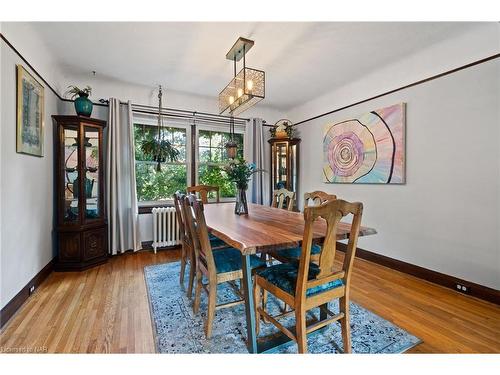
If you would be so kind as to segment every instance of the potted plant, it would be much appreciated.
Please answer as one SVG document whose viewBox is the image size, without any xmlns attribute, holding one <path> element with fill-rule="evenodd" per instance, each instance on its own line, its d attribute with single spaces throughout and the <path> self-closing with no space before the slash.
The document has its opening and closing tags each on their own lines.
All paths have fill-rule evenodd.
<svg viewBox="0 0 500 375">
<path fill-rule="evenodd" d="M 248 208 L 246 195 L 246 191 L 248 188 L 248 184 L 252 175 L 258 172 L 265 171 L 261 169 L 257 169 L 255 163 L 247 163 L 243 158 L 237 159 L 231 161 L 222 168 L 226 173 L 230 181 L 235 183 L 238 191 L 236 197 L 235 214 L 248 214 Z"/>
<path fill-rule="evenodd" d="M 144 154 L 146 156 L 150 158 L 157 163 L 156 169 L 159 173 L 161 170 L 161 163 L 168 161 L 172 162 L 177 161 L 180 153 L 168 140 L 162 139 L 158 139 L 154 137 L 152 138 L 148 138 L 142 141 L 141 146 L 141 150 Z"/>
<path fill-rule="evenodd" d="M 77 115 L 89 117 L 91 116 L 93 105 L 92 101 L 87 98 L 91 95 L 92 89 L 89 85 L 82 89 L 76 86 L 68 86 L 68 91 L 66 91 L 65 95 L 71 95 L 71 100 L 75 99 L 74 102 L 75 108 Z"/>
</svg>

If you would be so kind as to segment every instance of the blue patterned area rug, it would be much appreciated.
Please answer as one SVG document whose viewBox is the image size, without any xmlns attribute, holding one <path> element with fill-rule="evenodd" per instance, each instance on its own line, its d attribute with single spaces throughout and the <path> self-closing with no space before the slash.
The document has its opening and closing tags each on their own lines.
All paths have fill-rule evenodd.
<svg viewBox="0 0 500 375">
<path fill-rule="evenodd" d="M 202 292 L 200 310 L 197 316 L 193 314 L 192 305 L 193 301 L 186 297 L 187 271 L 184 286 L 179 285 L 180 262 L 147 266 L 144 270 L 150 303 L 157 352 L 162 353 L 248 353 L 245 342 L 246 336 L 246 319 L 243 305 L 216 311 L 212 339 L 206 340 L 204 332 L 204 322 L 206 317 L 207 299 L 206 293 Z M 420 339 L 357 304 L 350 302 L 352 349 L 354 353 L 401 353 L 420 343 Z M 334 323 L 308 337 L 308 353 L 342 353 L 342 342 L 340 324 Z M 218 303 L 228 302 L 237 299 L 232 288 L 225 283 L 218 286 Z M 277 348 L 277 353 L 297 353 L 297 347 L 294 341 Z M 269 294 L 268 309 L 274 316 L 279 310 L 278 301 Z M 261 323 L 261 336 L 276 333 L 277 328 L 270 324 Z M 294 316 L 282 320 L 286 326 L 294 326 Z M 339 311 L 336 302 L 332 302 L 329 307 L 331 311 Z M 311 314 L 320 314 L 311 309 Z"/>
</svg>

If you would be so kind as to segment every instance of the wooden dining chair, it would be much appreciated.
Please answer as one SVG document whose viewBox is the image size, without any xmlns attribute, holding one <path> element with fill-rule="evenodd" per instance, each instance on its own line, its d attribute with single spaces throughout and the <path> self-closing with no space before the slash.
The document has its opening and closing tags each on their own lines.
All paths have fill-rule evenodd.
<svg viewBox="0 0 500 375">
<path fill-rule="evenodd" d="M 190 266 L 190 272 L 187 293 L 188 297 L 191 298 L 195 273 L 196 271 L 193 245 L 190 233 L 187 232 L 187 228 L 185 224 L 184 214 L 184 210 L 182 206 L 182 202 L 185 195 L 178 191 L 173 195 L 174 201 L 174 205 L 176 213 L 176 216 L 179 228 L 181 245 L 181 261 L 180 280 L 180 284 L 183 285 L 186 266 L 189 262 Z"/>
<path fill-rule="evenodd" d="M 337 199 L 336 195 L 327 193 L 320 191 L 313 191 L 315 192 L 305 193 L 304 196 L 304 208 L 321 205 L 326 202 Z M 292 248 L 274 250 L 269 253 L 272 257 L 278 260 L 283 263 L 294 262 L 298 262 L 300 258 L 301 254 L 301 246 Z M 319 260 L 319 255 L 321 251 L 321 247 L 317 244 L 313 244 L 311 252 L 311 261 L 317 263 Z"/>
<path fill-rule="evenodd" d="M 254 289 L 257 335 L 259 331 L 261 316 L 271 322 L 287 336 L 297 342 L 299 353 L 307 353 L 307 335 L 333 322 L 340 321 L 344 348 L 344 353 L 351 353 L 349 302 L 350 282 L 353 263 L 355 255 L 363 208 L 362 203 L 350 203 L 343 200 L 330 200 L 318 206 L 308 207 L 304 209 L 305 225 L 301 257 L 299 263 L 288 263 L 278 264 L 256 272 L 255 277 Z M 349 214 L 353 216 L 347 249 L 341 269 L 335 269 L 336 238 L 338 226 L 341 219 Z M 311 253 L 313 234 L 313 224 L 318 218 L 323 218 L 327 225 L 325 240 L 320 255 L 318 264 L 311 263 Z M 293 308 L 293 310 L 273 317 L 267 312 L 262 291 L 264 295 L 269 292 Z M 295 332 L 282 324 L 277 320 L 294 312 L 296 321 Z M 310 325 L 306 326 L 306 312 L 316 307 L 320 308 L 320 316 Z M 334 313 L 328 309 L 328 302 L 339 298 L 339 313 Z"/>
<path fill-rule="evenodd" d="M 290 191 L 284 188 L 280 188 L 282 189 L 274 190 L 273 193 L 271 206 L 274 207 L 282 209 L 286 202 L 287 207 L 286 207 L 288 211 L 292 211 L 294 207 L 295 203 L 296 192 Z"/>
<path fill-rule="evenodd" d="M 220 203 L 220 193 L 219 195 L 220 190 L 219 186 L 205 185 L 194 185 L 196 186 L 187 187 L 187 192 L 197 194 L 204 204 L 206 204 L 210 203 L 208 199 L 208 197 L 209 193 L 214 192 L 216 197 L 216 203 Z"/>
<path fill-rule="evenodd" d="M 185 195 L 177 191 L 174 195 L 174 204 L 181 239 L 181 260 L 180 283 L 182 286 L 184 282 L 185 270 L 187 265 L 190 265 L 189 281 L 188 284 L 187 295 L 190 299 L 192 295 L 193 284 L 196 273 L 196 260 L 193 245 L 193 239 L 186 223 L 186 213 L 182 203 L 184 199 Z M 223 241 L 215 237 L 211 237 L 210 242 L 213 249 L 216 250 L 229 247 Z"/>
<path fill-rule="evenodd" d="M 239 304 L 244 303 L 243 295 L 234 281 L 242 279 L 243 275 L 242 269 L 241 252 L 233 248 L 227 248 L 213 251 L 210 242 L 204 214 L 202 201 L 196 199 L 195 195 L 189 195 L 184 198 L 184 207 L 186 220 L 193 239 L 197 268 L 196 277 L 197 279 L 193 309 L 194 313 L 198 312 L 200 304 L 201 292 L 202 287 L 208 296 L 208 310 L 205 331 L 206 337 L 210 338 L 212 334 L 212 329 L 215 312 L 218 309 L 231 307 Z M 240 299 L 238 300 L 217 305 L 217 285 L 228 281 Z M 267 263 L 256 256 L 252 255 L 250 258 L 250 266 L 252 270 L 265 267 Z M 203 276 L 208 280 L 208 284 L 203 284 Z"/>
</svg>

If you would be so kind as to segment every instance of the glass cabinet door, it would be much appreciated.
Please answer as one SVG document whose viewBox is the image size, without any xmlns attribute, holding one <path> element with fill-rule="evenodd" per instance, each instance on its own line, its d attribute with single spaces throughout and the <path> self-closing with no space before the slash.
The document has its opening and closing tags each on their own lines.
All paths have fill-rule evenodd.
<svg viewBox="0 0 500 375">
<path fill-rule="evenodd" d="M 78 145 L 79 135 L 78 129 L 76 127 L 72 128 L 63 128 L 63 137 L 64 141 L 63 146 L 64 150 L 63 171 L 63 175 L 62 182 L 64 185 L 62 190 L 64 191 L 63 202 L 63 223 L 71 223 L 78 222 L 80 210 L 79 203 L 79 149 Z"/>
<path fill-rule="evenodd" d="M 275 146 L 275 171 L 274 176 L 275 174 L 274 189 L 284 188 L 288 187 L 287 186 L 287 143 L 277 143 Z"/>
<path fill-rule="evenodd" d="M 99 218 L 102 215 L 101 210 L 101 204 L 100 200 L 101 194 L 99 190 L 100 180 L 100 172 L 101 166 L 99 165 L 100 155 L 100 137 L 99 135 L 100 129 L 90 126 L 84 126 L 84 136 L 83 141 L 84 155 L 83 172 L 85 176 L 84 179 L 84 192 L 85 212 L 84 216 L 86 221 Z"/>
</svg>

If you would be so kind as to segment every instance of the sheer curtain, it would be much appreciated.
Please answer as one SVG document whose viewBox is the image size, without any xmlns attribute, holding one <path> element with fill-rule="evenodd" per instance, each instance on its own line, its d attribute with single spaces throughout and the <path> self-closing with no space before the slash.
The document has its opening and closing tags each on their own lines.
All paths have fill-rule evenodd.
<svg viewBox="0 0 500 375">
<path fill-rule="evenodd" d="M 249 188 L 250 198 L 251 202 L 259 204 L 268 205 L 270 204 L 269 178 L 269 166 L 266 149 L 268 145 L 265 138 L 264 131 L 263 120 L 259 118 L 250 118 L 246 124 L 244 139 L 245 158 L 247 162 L 254 163 L 258 169 L 263 169 L 267 172 L 261 172 L 254 174 Z"/>
<path fill-rule="evenodd" d="M 109 113 L 106 160 L 107 166 L 106 172 L 107 214 L 109 233 L 109 250 L 112 255 L 129 250 L 138 251 L 141 247 L 138 236 L 138 215 L 135 170 L 134 132 L 132 118 L 132 106 L 130 100 L 126 106 L 120 104 L 119 99 L 109 98 Z"/>
</svg>

